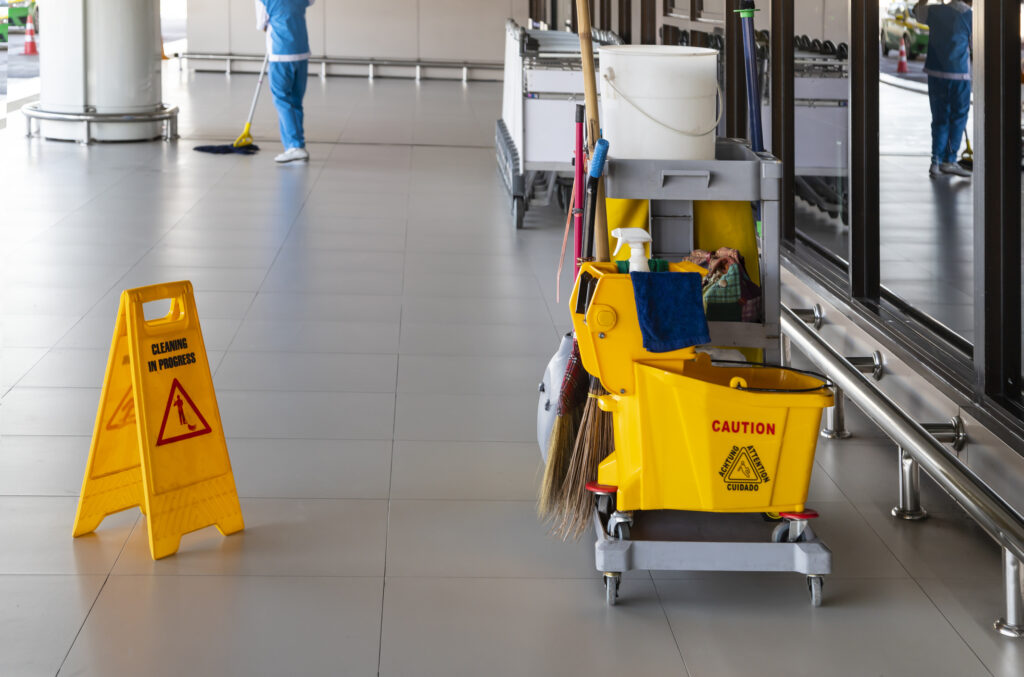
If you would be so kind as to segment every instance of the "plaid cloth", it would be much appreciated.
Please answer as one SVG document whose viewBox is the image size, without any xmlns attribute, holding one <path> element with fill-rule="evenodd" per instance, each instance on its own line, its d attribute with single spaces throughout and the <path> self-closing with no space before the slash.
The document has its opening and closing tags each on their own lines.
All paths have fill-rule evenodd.
<svg viewBox="0 0 1024 677">
<path fill-rule="evenodd" d="M 712 321 L 736 321 L 759 322 L 761 314 L 761 291 L 758 285 L 751 281 L 747 273 L 743 259 L 737 250 L 724 247 L 712 254 L 699 250 L 692 253 L 687 259 L 708 266 L 709 272 L 704 281 L 704 300 L 707 317 Z"/>
</svg>

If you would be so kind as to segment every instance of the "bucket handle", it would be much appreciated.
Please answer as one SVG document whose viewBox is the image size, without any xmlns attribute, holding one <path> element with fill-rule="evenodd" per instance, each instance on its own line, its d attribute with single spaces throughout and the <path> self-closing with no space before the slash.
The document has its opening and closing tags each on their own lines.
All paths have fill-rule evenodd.
<svg viewBox="0 0 1024 677">
<path fill-rule="evenodd" d="M 716 87 L 717 95 L 716 104 L 717 112 L 715 122 L 707 131 L 701 132 L 694 132 L 678 129 L 652 116 L 619 89 L 615 85 L 606 73 L 602 73 L 602 78 L 610 86 L 613 91 L 644 116 L 653 122 L 666 129 L 681 135 L 698 138 L 713 133 L 717 128 L 721 120 L 724 110 L 724 95 L 720 84 L 716 81 Z"/>
<path fill-rule="evenodd" d="M 770 393 L 804 393 L 817 392 L 823 390 L 832 390 L 835 386 L 834 382 L 828 377 L 817 372 L 763 362 L 712 359 L 711 364 L 727 364 L 751 367 L 764 367 L 778 369 L 812 377 L 823 382 L 820 385 L 808 388 L 793 389 L 748 387 L 744 379 L 735 376 L 730 382 L 730 388 L 749 392 Z"/>
</svg>

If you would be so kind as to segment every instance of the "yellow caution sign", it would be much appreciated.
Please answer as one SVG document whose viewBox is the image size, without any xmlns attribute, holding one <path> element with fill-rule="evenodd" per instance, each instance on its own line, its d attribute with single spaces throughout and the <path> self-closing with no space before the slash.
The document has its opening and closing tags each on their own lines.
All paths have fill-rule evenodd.
<svg viewBox="0 0 1024 677">
<path fill-rule="evenodd" d="M 77 537 L 94 531 L 106 516 L 138 505 L 146 516 L 151 555 L 156 560 L 176 552 L 183 534 L 214 525 L 225 536 L 242 530 L 244 525 L 195 304 L 191 283 L 186 281 L 127 290 L 122 294 L 73 534 Z M 147 321 L 144 314 L 145 303 L 170 299 L 170 312 L 164 317 Z"/>
</svg>

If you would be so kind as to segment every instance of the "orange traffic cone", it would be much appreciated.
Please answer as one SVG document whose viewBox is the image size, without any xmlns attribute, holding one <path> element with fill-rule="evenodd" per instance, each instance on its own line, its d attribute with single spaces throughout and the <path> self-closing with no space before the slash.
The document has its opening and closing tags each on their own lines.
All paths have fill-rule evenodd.
<svg viewBox="0 0 1024 677">
<path fill-rule="evenodd" d="M 899 61 L 896 73 L 903 74 L 909 73 L 906 48 L 905 42 L 902 36 L 900 40 L 899 57 Z"/>
<path fill-rule="evenodd" d="M 34 21 L 31 11 L 27 18 L 25 43 L 24 44 L 23 55 L 39 55 L 35 39 Z"/>
</svg>

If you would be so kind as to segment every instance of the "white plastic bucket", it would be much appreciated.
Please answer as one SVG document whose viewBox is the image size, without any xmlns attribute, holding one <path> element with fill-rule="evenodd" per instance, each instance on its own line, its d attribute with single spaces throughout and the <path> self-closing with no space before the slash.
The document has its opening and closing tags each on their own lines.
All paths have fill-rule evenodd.
<svg viewBox="0 0 1024 677">
<path fill-rule="evenodd" d="M 664 159 L 713 160 L 715 156 L 715 133 L 720 115 L 719 90 L 717 79 L 717 50 L 685 46 L 643 45 L 621 45 L 600 47 L 600 61 L 603 137 L 609 140 L 611 157 L 639 159 Z"/>
</svg>

